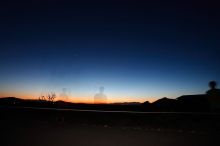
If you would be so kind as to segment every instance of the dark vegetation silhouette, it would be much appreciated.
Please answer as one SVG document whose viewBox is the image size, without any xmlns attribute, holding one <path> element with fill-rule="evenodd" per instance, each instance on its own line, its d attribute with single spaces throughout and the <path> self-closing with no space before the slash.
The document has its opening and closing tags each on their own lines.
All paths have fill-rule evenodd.
<svg viewBox="0 0 220 146">
<path fill-rule="evenodd" d="M 210 91 L 209 89 L 206 93 L 208 101 L 210 105 L 211 110 L 215 111 L 216 110 L 220 111 L 220 89 L 217 89 L 217 82 L 213 81 L 210 81 L 209 83 Z"/>
<path fill-rule="evenodd" d="M 42 95 L 39 97 L 39 101 L 45 101 L 54 102 L 55 98 L 56 98 L 56 94 L 53 92 L 49 93 L 45 94 L 47 95 Z"/>
<path fill-rule="evenodd" d="M 96 94 L 97 100 L 101 101 L 103 102 L 95 102 L 95 104 L 85 104 L 81 103 L 81 104 L 62 101 L 55 101 L 57 95 L 53 92 L 39 97 L 39 100 L 28 100 L 20 99 L 13 97 L 4 98 L 0 98 L 0 106 L 10 106 L 33 107 L 59 108 L 70 109 L 76 109 L 95 110 L 99 110 L 122 111 L 132 111 L 155 112 L 220 112 L 220 91 L 217 87 L 217 83 L 215 81 L 211 81 L 209 84 L 210 89 L 205 94 L 191 95 L 185 95 L 178 97 L 175 99 L 170 99 L 165 97 L 160 99 L 152 103 L 147 101 L 143 103 L 132 102 L 130 103 L 120 103 L 106 104 L 102 101 L 107 101 L 106 95 L 104 95 L 104 89 L 100 87 L 100 93 Z"/>
</svg>

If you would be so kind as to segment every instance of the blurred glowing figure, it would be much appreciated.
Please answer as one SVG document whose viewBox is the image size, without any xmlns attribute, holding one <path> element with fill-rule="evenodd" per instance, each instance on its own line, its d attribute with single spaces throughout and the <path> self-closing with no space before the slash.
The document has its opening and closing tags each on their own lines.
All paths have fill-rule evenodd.
<svg viewBox="0 0 220 146">
<path fill-rule="evenodd" d="M 107 102 L 107 97 L 104 93 L 104 87 L 100 87 L 99 89 L 99 93 L 97 93 L 94 97 L 94 103 L 97 104 L 106 104 Z"/>
<path fill-rule="evenodd" d="M 68 97 L 67 90 L 68 89 L 64 88 L 63 87 L 62 92 L 59 97 L 61 99 L 59 100 L 68 101 Z"/>
</svg>

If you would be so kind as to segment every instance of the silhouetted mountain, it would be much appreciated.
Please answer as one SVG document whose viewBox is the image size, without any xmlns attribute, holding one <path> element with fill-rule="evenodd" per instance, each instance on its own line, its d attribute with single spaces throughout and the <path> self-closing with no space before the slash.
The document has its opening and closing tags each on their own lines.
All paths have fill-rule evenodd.
<svg viewBox="0 0 220 146">
<path fill-rule="evenodd" d="M 8 105 L 6 106 L 12 105 L 16 105 L 21 103 L 25 101 L 22 99 L 21 99 L 14 97 L 3 97 L 5 98 L 0 98 L 0 105 Z"/>
<path fill-rule="evenodd" d="M 177 107 L 177 103 L 176 99 L 170 99 L 165 97 L 163 98 L 162 98 L 152 103 L 152 109 L 155 111 L 176 111 Z"/>
<path fill-rule="evenodd" d="M 209 94 L 191 95 L 184 95 L 179 97 L 175 99 L 170 99 L 165 97 L 158 100 L 152 103 L 150 103 L 147 101 L 143 103 L 135 102 L 124 102 L 120 103 L 104 104 L 84 104 L 74 103 L 62 101 L 56 101 L 56 102 L 37 100 L 27 100 L 21 99 L 14 97 L 10 97 L 0 98 L 0 106 L 11 106 L 32 107 L 54 108 L 71 109 L 79 109 L 90 110 L 121 111 L 148 111 L 155 112 L 153 111 L 162 112 L 207 112 L 212 111 L 217 112 L 219 107 L 218 106 L 220 102 L 220 99 L 218 95 L 214 94 L 215 96 Z M 215 106 L 212 105 L 215 103 Z"/>
<path fill-rule="evenodd" d="M 177 98 L 178 104 L 178 109 L 181 111 L 191 111 L 196 112 L 209 111 L 210 107 L 209 103 L 207 99 L 207 95 L 203 94 L 199 95 L 184 95 Z"/>
<path fill-rule="evenodd" d="M 138 102 L 120 102 L 116 103 L 112 103 L 112 105 L 140 105 L 142 103 Z"/>
<path fill-rule="evenodd" d="M 53 102 L 41 100 L 29 100 L 14 98 L 0 98 L 0 106 L 14 106 L 29 107 L 33 107 L 50 108 L 54 108 L 71 109 L 75 109 L 94 110 L 103 110 L 108 111 L 106 110 L 119 111 L 138 111 L 142 110 L 140 108 L 141 103 L 135 102 L 116 103 L 114 104 L 90 104 L 78 103 L 74 103 L 62 101 L 61 100 Z"/>
</svg>

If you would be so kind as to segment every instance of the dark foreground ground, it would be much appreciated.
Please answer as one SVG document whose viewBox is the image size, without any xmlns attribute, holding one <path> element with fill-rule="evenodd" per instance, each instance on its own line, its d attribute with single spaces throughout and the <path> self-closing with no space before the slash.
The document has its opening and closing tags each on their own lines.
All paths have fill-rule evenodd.
<svg viewBox="0 0 220 146">
<path fill-rule="evenodd" d="M 63 146 L 65 145 L 72 146 L 141 146 L 216 146 L 220 145 L 220 114 L 185 113 L 160 113 L 116 112 L 85 111 L 71 110 L 40 109 L 24 108 L 5 108 L 0 107 L 0 146 Z"/>
</svg>

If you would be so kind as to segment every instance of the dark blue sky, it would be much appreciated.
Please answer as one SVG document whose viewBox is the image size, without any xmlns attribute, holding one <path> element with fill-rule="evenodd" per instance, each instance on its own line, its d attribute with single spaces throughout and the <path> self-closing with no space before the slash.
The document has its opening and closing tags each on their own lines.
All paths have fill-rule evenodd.
<svg viewBox="0 0 220 146">
<path fill-rule="evenodd" d="M 104 86 L 110 101 L 114 102 L 121 101 L 142 101 L 165 96 L 173 98 L 183 94 L 191 94 L 204 93 L 207 89 L 207 84 L 209 80 L 213 80 L 220 81 L 219 57 L 220 51 L 219 47 L 220 31 L 220 11 L 217 4 L 212 2 L 190 1 L 151 1 L 145 2 L 138 1 L 96 2 L 92 1 L 72 2 L 50 0 L 38 1 L 40 0 L 12 1 L 5 2 L 0 5 L 0 14 L 1 18 L 0 29 L 0 94 L 3 96 L 19 96 L 36 98 L 43 92 L 55 91 L 59 95 L 63 88 L 67 88 L 71 97 L 71 101 L 91 101 L 93 96 L 98 90 L 99 86 Z"/>
</svg>

